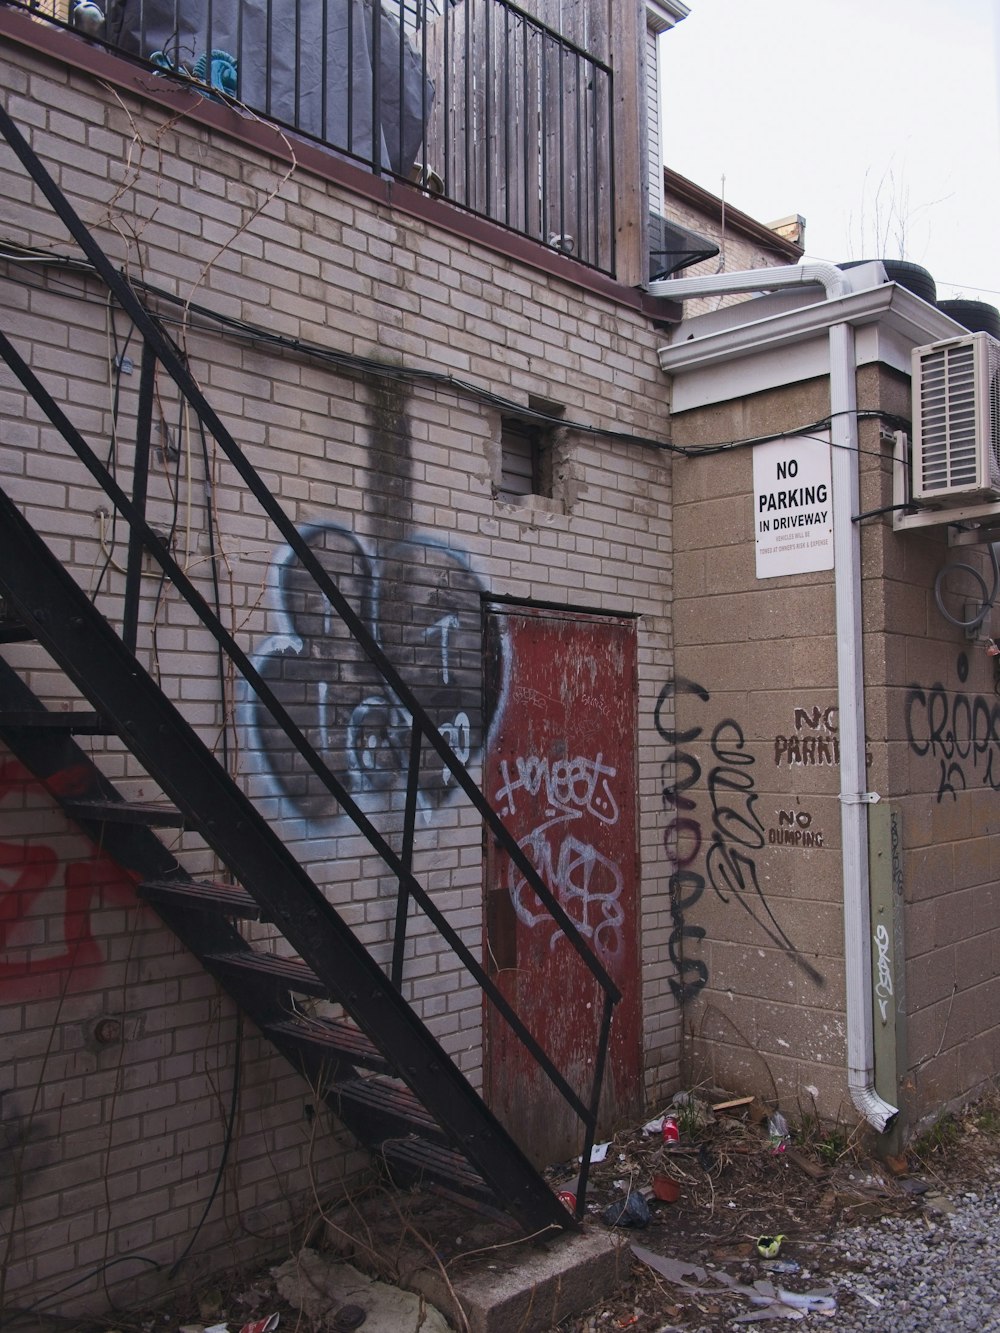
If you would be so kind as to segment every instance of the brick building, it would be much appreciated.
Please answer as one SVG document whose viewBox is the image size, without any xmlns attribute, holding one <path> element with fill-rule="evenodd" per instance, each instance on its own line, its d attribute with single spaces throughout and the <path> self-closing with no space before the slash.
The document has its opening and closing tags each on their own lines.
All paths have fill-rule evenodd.
<svg viewBox="0 0 1000 1333">
<path fill-rule="evenodd" d="M 808 292 L 684 318 L 682 281 L 647 291 L 656 42 L 684 5 L 532 4 L 466 3 L 341 6 L 332 28 L 254 32 L 258 9 L 222 5 L 179 32 L 151 6 L 112 5 L 96 40 L 13 5 L 0 10 L 3 80 L 3 414 L 0 1008 L 9 1058 L 2 1071 L 0 1201 L 7 1233 L 0 1304 L 67 1313 L 160 1292 L 180 1276 L 280 1248 L 382 1160 L 403 1182 L 424 1176 L 509 1211 L 528 1230 L 568 1219 L 537 1172 L 697 1077 L 833 1115 L 866 1113 L 849 1059 L 875 1053 L 843 1038 L 888 968 L 906 981 L 908 1033 L 895 1020 L 877 1077 L 910 1124 L 971 1089 L 996 1065 L 988 842 L 979 801 L 994 734 L 943 791 L 919 719 L 931 699 L 986 698 L 985 666 L 927 602 L 945 528 L 896 534 L 884 515 L 863 528 L 870 781 L 909 804 L 901 875 L 889 879 L 897 953 L 866 979 L 868 936 L 844 943 L 833 583 L 828 569 L 762 582 L 753 567 L 750 450 L 695 455 L 694 449 L 821 427 L 830 414 L 829 369 L 818 352 L 829 325 L 859 327 L 862 482 L 877 509 L 891 480 L 879 425 L 908 416 L 907 348 L 957 332 L 953 320 L 868 271 L 843 293 Z M 743 913 L 736 883 L 713 879 L 721 855 L 766 906 Z"/>
</svg>

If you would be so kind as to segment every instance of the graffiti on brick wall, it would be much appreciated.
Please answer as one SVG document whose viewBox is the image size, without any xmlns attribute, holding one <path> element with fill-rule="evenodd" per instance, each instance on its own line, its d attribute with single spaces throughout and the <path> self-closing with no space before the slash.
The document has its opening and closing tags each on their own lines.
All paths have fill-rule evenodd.
<svg viewBox="0 0 1000 1333">
<path fill-rule="evenodd" d="M 482 747 L 481 585 L 464 555 L 424 535 L 367 544 L 339 524 L 318 524 L 303 529 L 301 534 L 461 760 L 467 763 Z M 278 629 L 260 649 L 255 665 L 298 727 L 352 797 L 381 793 L 383 802 L 404 794 L 409 759 L 410 718 L 292 552 L 286 548 L 272 566 Z M 286 809 L 309 820 L 329 819 L 337 813 L 335 798 L 305 764 L 264 707 L 253 704 L 250 710 L 251 744 Z M 453 781 L 437 756 L 424 745 L 418 784 L 418 807 L 425 820 L 448 799 Z"/>
<path fill-rule="evenodd" d="M 681 747 L 695 741 L 701 734 L 701 726 L 680 733 L 668 726 L 664 714 L 670 700 L 682 693 L 691 693 L 707 704 L 710 695 L 703 687 L 682 678 L 665 683 L 658 699 L 654 715 L 656 728 L 671 752 L 661 766 L 661 803 L 669 816 L 663 837 L 664 849 L 671 872 L 669 882 L 670 906 L 673 929 L 668 944 L 670 960 L 677 970 L 677 976 L 669 978 L 670 987 L 679 1004 L 685 1004 L 707 984 L 709 973 L 705 959 L 690 956 L 685 941 L 696 946 L 706 937 L 705 928 L 690 924 L 686 915 L 701 899 L 705 886 L 704 877 L 692 868 L 700 853 L 702 842 L 701 824 L 696 816 L 697 804 L 687 793 L 700 781 L 702 769 L 695 755 Z"/>
<path fill-rule="evenodd" d="M 735 904 L 751 916 L 763 933 L 818 985 L 823 983 L 822 975 L 799 951 L 776 918 L 759 879 L 757 855 L 766 845 L 765 826 L 759 815 L 753 757 L 741 725 L 732 717 L 718 722 L 711 731 L 706 785 L 710 808 L 707 830 L 698 814 L 698 804 L 691 793 L 702 777 L 703 768 L 694 751 L 682 748 L 697 743 L 705 730 L 700 725 L 679 733 L 665 725 L 664 710 L 668 700 L 684 695 L 708 704 L 711 696 L 702 685 L 682 679 L 668 682 L 660 692 L 654 719 L 659 734 L 673 751 L 663 765 L 662 803 L 669 816 L 663 842 L 671 869 L 670 892 L 673 929 L 669 943 L 670 957 L 679 974 L 669 982 L 678 1001 L 683 1004 L 707 984 L 708 970 L 704 960 L 688 956 L 684 941 L 701 942 L 706 930 L 690 924 L 686 915 L 701 897 L 707 883 L 724 904 Z M 704 847 L 704 877 L 693 868 Z"/>
<path fill-rule="evenodd" d="M 973 785 L 987 786 L 995 791 L 1000 790 L 1000 698 L 949 689 L 939 680 L 927 688 L 913 683 L 908 689 L 905 705 L 905 721 L 908 744 L 913 754 L 930 760 L 936 767 L 937 802 L 942 803 L 947 796 L 957 802 L 958 794 Z M 965 653 L 960 653 L 956 665 L 959 682 L 964 685 L 968 679 L 969 663 Z"/>
<path fill-rule="evenodd" d="M 0 840 L 0 991 L 7 1000 L 55 993 L 67 986 L 66 972 L 73 972 L 67 983 L 72 988 L 92 983 L 85 970 L 104 963 L 104 951 L 94 931 L 93 915 L 108 905 L 135 903 L 133 884 L 124 870 L 98 851 L 70 860 L 62 859 L 54 848 L 42 841 Z M 19 797 L 26 788 L 39 788 L 20 762 L 12 760 L 0 764 L 0 808 Z"/>
</svg>

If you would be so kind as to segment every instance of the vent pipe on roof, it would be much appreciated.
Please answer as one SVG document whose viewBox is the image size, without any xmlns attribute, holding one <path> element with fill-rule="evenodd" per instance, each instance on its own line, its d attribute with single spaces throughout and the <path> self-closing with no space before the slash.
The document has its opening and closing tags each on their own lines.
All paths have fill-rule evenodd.
<svg viewBox="0 0 1000 1333">
<path fill-rule="evenodd" d="M 829 330 L 831 431 L 839 720 L 840 718 L 842 863 L 844 918 L 848 1085 L 856 1110 L 881 1133 L 891 1130 L 899 1111 L 875 1091 L 867 804 L 878 798 L 866 789 L 864 690 L 862 641 L 860 533 L 852 518 L 859 508 L 858 439 L 854 329 L 848 322 L 832 322 Z M 808 284 L 821 284 L 828 300 L 836 300 L 852 291 L 851 280 L 835 265 L 820 263 L 793 265 L 650 283 L 650 294 L 680 301 L 704 296 L 768 291 Z"/>
</svg>

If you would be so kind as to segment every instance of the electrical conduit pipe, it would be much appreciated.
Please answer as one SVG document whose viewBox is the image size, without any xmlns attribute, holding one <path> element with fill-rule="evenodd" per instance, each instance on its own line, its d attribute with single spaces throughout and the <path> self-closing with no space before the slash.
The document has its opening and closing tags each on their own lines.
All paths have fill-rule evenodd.
<svg viewBox="0 0 1000 1333">
<path fill-rule="evenodd" d="M 838 686 L 840 733 L 841 811 L 848 1081 L 851 1098 L 858 1112 L 879 1132 L 889 1132 L 899 1111 L 875 1091 L 867 811 L 872 795 L 866 791 L 864 687 L 862 635 L 860 533 L 852 517 L 859 509 L 858 439 L 854 329 L 848 322 L 832 323 L 829 330 L 830 388 Z M 651 282 L 649 294 L 679 301 L 705 296 L 770 291 L 808 284 L 821 285 L 829 301 L 848 295 L 853 289 L 847 276 L 833 264 L 805 264 Z"/>
</svg>

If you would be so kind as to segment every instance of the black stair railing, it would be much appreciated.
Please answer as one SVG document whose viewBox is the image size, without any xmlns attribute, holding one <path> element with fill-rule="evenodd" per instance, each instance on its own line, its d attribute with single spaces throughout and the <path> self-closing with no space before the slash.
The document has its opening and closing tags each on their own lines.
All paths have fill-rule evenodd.
<svg viewBox="0 0 1000 1333">
<path fill-rule="evenodd" d="M 133 652 L 137 627 L 140 562 L 149 556 L 198 617 L 297 752 L 391 872 L 399 887 L 391 975 L 397 989 L 401 981 L 406 924 L 411 903 L 415 902 L 583 1125 L 582 1162 L 577 1191 L 578 1215 L 583 1211 L 590 1155 L 596 1130 L 613 1010 L 622 995 L 579 930 L 372 635 L 207 400 L 172 341 L 86 227 L 5 109 L 0 105 L 0 132 L 143 340 L 136 461 L 132 497 L 127 494 L 4 332 L 0 331 L 0 356 L 107 496 L 130 531 L 122 641 Z M 209 432 L 246 486 L 382 678 L 390 694 L 409 718 L 410 741 L 402 848 L 398 854 L 324 760 L 145 517 L 145 502 L 153 379 L 157 363 L 168 374 L 205 431 Z M 420 760 L 425 743 L 431 747 L 499 845 L 545 907 L 599 990 L 601 1014 L 590 1088 L 582 1097 L 567 1081 L 414 873 L 415 817 Z"/>
</svg>

